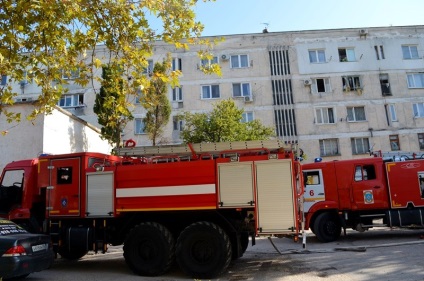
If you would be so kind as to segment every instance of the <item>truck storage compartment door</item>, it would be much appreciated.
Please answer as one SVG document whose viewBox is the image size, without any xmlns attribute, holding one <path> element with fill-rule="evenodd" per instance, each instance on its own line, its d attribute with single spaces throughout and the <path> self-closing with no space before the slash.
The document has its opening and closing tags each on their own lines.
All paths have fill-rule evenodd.
<svg viewBox="0 0 424 281">
<path fill-rule="evenodd" d="M 48 204 L 47 208 L 49 217 L 62 216 L 79 216 L 80 214 L 80 158 L 69 158 L 65 159 L 52 159 L 50 162 L 50 185 L 48 188 Z"/>
<path fill-rule="evenodd" d="M 253 162 L 235 162 L 231 163 L 222 163 L 218 164 L 218 184 L 219 196 L 218 205 L 220 208 L 239 207 L 250 207 L 254 206 L 253 175 Z"/>
<path fill-rule="evenodd" d="M 257 197 L 257 226 L 260 234 L 285 234 L 292 233 L 296 227 L 296 217 L 295 213 L 296 203 L 295 198 L 297 192 L 293 180 L 292 162 L 289 158 L 282 160 L 272 160 L 255 162 L 256 185 Z"/>
<path fill-rule="evenodd" d="M 113 187 L 114 176 L 113 172 L 97 172 L 95 173 L 87 173 L 87 181 L 86 179 L 87 187 L 87 192 L 86 190 L 87 198 L 87 217 L 108 217 L 114 212 L 113 205 L 114 192 Z"/>
</svg>

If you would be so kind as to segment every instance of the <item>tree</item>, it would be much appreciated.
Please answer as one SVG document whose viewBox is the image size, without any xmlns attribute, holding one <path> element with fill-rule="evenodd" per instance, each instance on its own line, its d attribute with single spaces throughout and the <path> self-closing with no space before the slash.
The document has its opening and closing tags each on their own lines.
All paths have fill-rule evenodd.
<svg viewBox="0 0 424 281">
<path fill-rule="evenodd" d="M 179 116 L 179 119 L 184 121 L 184 127 L 181 133 L 181 137 L 185 143 L 215 142 L 230 141 L 267 140 L 275 134 L 273 128 L 264 126 L 261 124 L 259 120 L 255 120 L 248 122 L 242 122 L 242 116 L 245 110 L 237 108 L 237 107 L 232 99 L 228 99 L 215 104 L 211 113 L 195 113 L 185 112 Z"/>
<path fill-rule="evenodd" d="M 152 53 L 154 42 L 160 40 L 173 45 L 177 48 L 187 48 L 194 43 L 206 46 L 199 51 L 200 58 L 210 56 L 209 49 L 214 43 L 199 38 L 203 29 L 203 25 L 195 20 L 195 14 L 193 10 L 197 0 L 106 0 L 102 1 L 88 0 L 73 1 L 69 0 L 56 1 L 46 0 L 31 1 L 23 0 L 0 0 L 0 75 L 7 76 L 8 84 L 0 87 L 0 115 L 4 115 L 9 122 L 20 119 L 20 115 L 9 110 L 7 106 L 13 104 L 16 95 L 11 85 L 25 79 L 33 81 L 40 89 L 41 93 L 38 99 L 36 108 L 28 118 L 32 119 L 41 113 L 49 113 L 67 89 L 68 80 L 64 77 L 77 73 L 74 82 L 84 87 L 90 84 L 94 87 L 96 79 L 102 80 L 95 72 L 105 63 L 110 68 L 111 80 L 124 77 L 118 88 L 108 90 L 120 96 L 137 95 L 138 90 L 149 84 L 148 79 L 143 73 L 143 69 L 148 65 L 147 59 Z M 171 71 L 163 80 L 174 85 L 178 84 L 179 71 Z M 151 25 L 151 19 L 161 21 L 162 27 Z M 96 52 L 99 45 L 103 45 L 108 53 Z M 215 66 L 208 69 L 216 70 Z"/>
<path fill-rule="evenodd" d="M 147 132 L 149 137 L 152 141 L 152 144 L 155 145 L 158 138 L 162 135 L 164 126 L 168 123 L 171 113 L 171 106 L 167 96 L 167 83 L 163 79 L 169 66 L 169 57 L 168 60 L 163 61 L 163 63 L 156 63 L 154 67 L 149 87 L 143 91 L 143 104 L 147 111 L 143 120 L 145 127 L 145 132 Z"/>
<path fill-rule="evenodd" d="M 119 74 L 114 75 L 112 72 L 117 68 L 104 65 L 102 71 L 102 85 L 99 94 L 96 95 L 94 110 L 98 117 L 99 124 L 102 125 L 101 132 L 102 138 L 107 140 L 112 146 L 119 147 L 121 140 L 121 133 L 128 121 L 134 119 L 130 111 L 126 106 L 126 97 L 118 93 L 116 89 L 122 90 L 123 81 Z"/>
</svg>

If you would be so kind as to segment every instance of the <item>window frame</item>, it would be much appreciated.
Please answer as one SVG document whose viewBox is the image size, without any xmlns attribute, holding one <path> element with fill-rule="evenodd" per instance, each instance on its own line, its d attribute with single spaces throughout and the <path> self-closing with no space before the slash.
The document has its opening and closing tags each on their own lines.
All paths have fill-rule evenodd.
<svg viewBox="0 0 424 281">
<path fill-rule="evenodd" d="M 142 74 L 152 74 L 154 69 L 154 63 L 152 59 L 148 59 L 150 60 L 147 60 L 147 67 L 143 68 Z"/>
<path fill-rule="evenodd" d="M 146 134 L 145 129 L 145 125 L 143 121 L 143 117 L 137 117 L 135 118 L 134 119 L 134 135 L 144 135 Z M 137 130 L 140 128 L 142 130 Z"/>
<path fill-rule="evenodd" d="M 230 58 L 230 66 L 232 69 L 249 68 L 249 56 L 246 54 L 240 54 L 236 55 L 231 55 Z M 245 61 L 246 65 L 242 65 L 243 62 L 242 57 L 246 57 Z M 237 56 L 237 65 L 235 65 L 233 61 Z"/>
<path fill-rule="evenodd" d="M 242 113 L 242 116 L 241 123 L 246 123 L 250 122 L 254 120 L 254 113 L 251 111 L 246 111 Z"/>
<path fill-rule="evenodd" d="M 353 155 L 368 154 L 370 149 L 370 142 L 368 137 L 364 137 L 362 138 L 351 138 L 351 143 L 352 153 Z"/>
<path fill-rule="evenodd" d="M 332 90 L 330 80 L 330 78 L 326 77 L 328 78 L 312 78 L 312 83 L 311 92 L 315 94 L 324 93 L 330 93 Z M 324 92 L 320 91 L 319 92 L 318 85 L 318 80 L 323 80 L 324 90 Z"/>
<path fill-rule="evenodd" d="M 184 126 L 183 120 L 178 120 L 180 119 L 176 117 L 178 116 L 174 116 L 173 119 L 173 131 L 177 131 L 181 132 L 183 129 L 183 124 Z"/>
<path fill-rule="evenodd" d="M 420 150 L 424 150 L 424 133 L 417 133 L 418 141 L 419 148 Z"/>
<path fill-rule="evenodd" d="M 411 89 L 419 89 L 424 88 L 424 73 L 411 73 L 407 74 L 407 80 L 408 88 Z M 420 84 L 421 85 L 416 85 L 419 83 L 417 83 L 419 80 Z M 417 78 L 419 77 L 420 79 Z"/>
<path fill-rule="evenodd" d="M 346 108 L 347 112 L 347 116 L 346 118 L 347 122 L 366 122 L 367 120 L 366 112 L 365 110 L 365 106 L 349 106 L 347 107 Z M 356 111 L 360 109 L 362 109 L 364 118 L 363 120 L 361 119 L 357 119 L 360 117 L 361 113 Z M 350 119 L 349 110 L 352 110 L 352 114 L 351 115 L 353 119 Z"/>
<path fill-rule="evenodd" d="M 177 86 L 173 88 L 172 89 L 172 101 L 179 102 L 183 101 L 183 93 L 182 86 Z"/>
<path fill-rule="evenodd" d="M 326 60 L 325 49 L 310 49 L 309 51 L 308 49 L 309 62 L 313 64 L 327 63 L 326 62 Z"/>
<path fill-rule="evenodd" d="M 200 64 L 203 68 L 207 68 L 211 66 L 213 64 L 218 64 L 219 62 L 218 58 L 219 57 L 215 56 L 214 55 L 212 59 L 202 59 L 200 60 Z"/>
<path fill-rule="evenodd" d="M 391 151 L 399 151 L 401 150 L 400 147 L 399 135 L 389 135 L 389 140 Z M 397 148 L 395 146 L 396 144 Z"/>
<path fill-rule="evenodd" d="M 172 71 L 182 71 L 182 59 L 177 57 L 176 57 L 172 58 L 172 60 L 171 67 Z"/>
<path fill-rule="evenodd" d="M 232 96 L 235 98 L 239 98 L 249 96 L 253 95 L 251 93 L 251 87 L 250 83 L 232 83 Z M 235 90 L 238 85 L 238 90 L 240 94 L 241 95 L 235 95 Z M 247 89 L 244 88 L 244 86 L 247 86 Z M 244 92 L 247 91 L 247 93 Z"/>
<path fill-rule="evenodd" d="M 339 62 L 353 62 L 357 61 L 354 47 L 340 47 L 338 48 Z M 342 52 L 344 50 L 345 55 L 341 54 L 341 50 Z"/>
<path fill-rule="evenodd" d="M 411 60 L 420 59 L 418 51 L 418 45 L 414 44 L 407 44 L 401 46 L 402 52 L 402 58 L 405 60 Z M 414 49 L 416 50 L 412 50 L 412 48 Z"/>
<path fill-rule="evenodd" d="M 344 92 L 348 92 L 357 90 L 361 90 L 363 88 L 361 78 L 361 76 L 342 76 L 342 80 L 343 90 Z"/>
<path fill-rule="evenodd" d="M 76 93 L 74 94 L 64 94 L 62 95 L 57 103 L 58 106 L 62 108 L 73 108 L 80 107 L 84 106 L 84 94 L 82 93 Z M 69 98 L 71 102 L 70 104 L 72 105 L 66 105 Z M 64 104 L 62 106 L 62 100 Z"/>
<path fill-rule="evenodd" d="M 334 124 L 336 123 L 336 119 L 335 108 L 333 107 L 315 107 L 314 109 L 315 119 L 315 123 L 321 125 Z M 331 115 L 333 116 L 330 116 L 330 112 L 331 110 Z M 327 118 L 328 122 L 324 122 L 326 121 Z M 321 119 L 321 123 L 320 121 Z"/>
<path fill-rule="evenodd" d="M 202 85 L 201 88 L 201 98 L 202 100 L 219 99 L 220 97 L 220 89 L 219 84 L 210 84 L 208 85 Z M 205 89 L 208 88 L 209 90 L 209 97 L 205 97 L 204 94 L 204 89 Z M 213 95 L 214 91 L 213 92 L 214 87 L 216 89 L 218 89 L 218 97 L 214 97 Z"/>
<path fill-rule="evenodd" d="M 414 103 L 412 104 L 413 108 L 413 117 L 416 118 L 424 118 L 424 102 L 420 102 L 422 103 Z"/>
<path fill-rule="evenodd" d="M 320 153 L 320 157 L 335 156 L 336 156 L 340 155 L 339 140 L 336 138 L 331 138 L 327 139 L 320 139 L 319 141 Z M 326 150 L 333 150 L 330 152 L 326 153 Z M 327 148 L 326 147 L 326 146 L 331 146 Z"/>
</svg>

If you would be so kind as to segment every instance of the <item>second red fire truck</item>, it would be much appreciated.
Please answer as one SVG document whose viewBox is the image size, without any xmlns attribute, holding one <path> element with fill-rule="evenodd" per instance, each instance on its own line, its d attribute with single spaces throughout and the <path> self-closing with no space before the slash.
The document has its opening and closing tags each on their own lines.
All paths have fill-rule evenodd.
<svg viewBox="0 0 424 281">
<path fill-rule="evenodd" d="M 327 242 L 338 240 L 342 229 L 351 228 L 362 232 L 373 227 L 424 227 L 424 159 L 417 159 L 417 155 L 408 156 L 402 156 L 386 158 L 380 157 L 311 163 L 302 165 L 305 182 L 304 204 L 303 208 L 305 213 L 305 229 L 311 229 L 320 241 Z"/>
</svg>

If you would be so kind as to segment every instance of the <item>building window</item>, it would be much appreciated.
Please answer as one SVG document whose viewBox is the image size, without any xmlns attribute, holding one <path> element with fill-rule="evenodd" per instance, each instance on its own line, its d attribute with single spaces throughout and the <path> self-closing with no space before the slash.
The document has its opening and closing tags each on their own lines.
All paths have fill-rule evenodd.
<svg viewBox="0 0 424 281">
<path fill-rule="evenodd" d="M 66 80 L 70 80 L 74 79 L 79 78 L 80 74 L 80 72 L 79 68 L 75 69 L 69 71 L 63 70 L 62 73 L 62 78 Z"/>
<path fill-rule="evenodd" d="M 325 50 L 309 50 L 309 57 L 310 63 L 325 63 L 326 61 L 325 54 Z"/>
<path fill-rule="evenodd" d="M 399 136 L 397 135 L 391 135 L 389 136 L 390 146 L 392 151 L 399 151 L 400 149 Z"/>
<path fill-rule="evenodd" d="M 246 55 L 232 55 L 231 58 L 231 68 L 245 68 L 249 66 L 248 63 L 248 56 Z"/>
<path fill-rule="evenodd" d="M 210 67 L 212 64 L 216 64 L 218 63 L 218 59 L 215 55 L 212 59 L 202 59 L 201 62 L 201 66 L 205 68 L 206 68 Z"/>
<path fill-rule="evenodd" d="M 385 59 L 384 48 L 383 50 L 383 45 L 375 45 L 374 47 L 376 55 L 377 60 L 381 60 Z"/>
<path fill-rule="evenodd" d="M 134 121 L 134 134 L 145 134 L 145 125 L 143 121 L 143 118 L 135 118 Z"/>
<path fill-rule="evenodd" d="M 351 140 L 352 154 L 364 154 L 369 153 L 369 139 L 367 138 L 352 138 Z"/>
<path fill-rule="evenodd" d="M 64 108 L 69 107 L 79 107 L 84 106 L 84 95 L 82 94 L 63 94 L 60 99 L 58 103 L 59 106 Z"/>
<path fill-rule="evenodd" d="M 416 45 L 403 45 L 402 48 L 403 59 L 419 59 L 418 50 Z"/>
<path fill-rule="evenodd" d="M 414 74 L 408 74 L 407 76 L 408 84 L 408 88 L 424 88 L 424 73 L 416 73 Z"/>
<path fill-rule="evenodd" d="M 174 71 L 178 71 L 176 70 L 182 71 L 182 59 L 180 58 L 173 58 L 172 61 L 172 70 Z"/>
<path fill-rule="evenodd" d="M 233 97 L 240 97 L 251 96 L 250 85 L 249 83 L 234 83 L 232 84 L 233 92 Z"/>
<path fill-rule="evenodd" d="M 242 117 L 242 118 L 241 122 L 244 123 L 250 122 L 254 120 L 253 112 L 243 112 Z"/>
<path fill-rule="evenodd" d="M 343 91 L 347 92 L 351 91 L 358 90 L 362 89 L 360 78 L 359 76 L 345 76 L 347 77 L 342 77 L 343 89 Z"/>
<path fill-rule="evenodd" d="M 342 62 L 351 62 L 356 61 L 354 49 L 352 48 L 339 48 L 338 51 L 339 57 L 339 61 Z"/>
<path fill-rule="evenodd" d="M 334 110 L 333 108 L 316 108 L 315 111 L 315 119 L 317 124 L 333 124 L 335 123 Z"/>
<path fill-rule="evenodd" d="M 414 103 L 413 106 L 413 110 L 414 118 L 420 117 L 418 118 L 420 118 L 424 117 L 424 103 Z"/>
<path fill-rule="evenodd" d="M 311 89 L 312 93 L 326 93 L 331 92 L 330 78 L 316 78 L 314 79 L 312 79 L 312 87 Z"/>
<path fill-rule="evenodd" d="M 338 143 L 338 139 L 324 139 L 319 141 L 320 147 L 320 156 L 332 156 L 337 155 L 339 154 Z"/>
<path fill-rule="evenodd" d="M 183 121 L 178 118 L 179 117 L 174 116 L 173 119 L 173 130 L 176 131 L 182 131 L 183 129 Z"/>
<path fill-rule="evenodd" d="M 393 121 L 394 122 L 398 121 L 397 118 L 396 109 L 394 104 L 389 104 L 385 105 L 386 109 L 386 113 L 388 124 L 389 125 L 391 125 Z"/>
<path fill-rule="evenodd" d="M 353 122 L 366 121 L 365 110 L 365 108 L 363 107 L 347 107 L 347 121 L 349 122 Z"/>
<path fill-rule="evenodd" d="M 153 72 L 154 67 L 153 60 L 148 60 L 147 63 L 148 63 L 147 67 L 144 68 L 142 73 L 145 74 L 152 74 Z"/>
<path fill-rule="evenodd" d="M 211 99 L 220 98 L 220 96 L 219 85 L 205 85 L 203 86 L 202 87 L 202 99 Z"/>
<path fill-rule="evenodd" d="M 4 75 L 0 75 L 1 77 L 0 86 L 5 86 L 7 83 L 7 76 L 5 73 Z"/>
<path fill-rule="evenodd" d="M 381 74 L 379 75 L 380 83 L 383 97 L 384 96 L 390 96 L 392 95 L 390 89 L 389 79 L 388 74 Z"/>
<path fill-rule="evenodd" d="M 422 150 L 424 150 L 424 133 L 418 133 L 418 138 L 419 148 Z"/>
<path fill-rule="evenodd" d="M 183 94 L 182 87 L 174 87 L 172 90 L 172 101 L 183 101 Z"/>
</svg>

